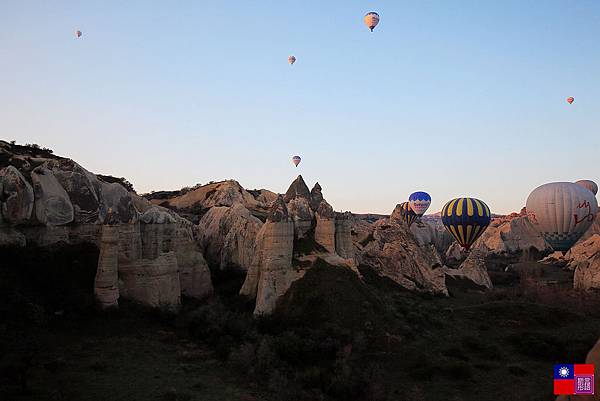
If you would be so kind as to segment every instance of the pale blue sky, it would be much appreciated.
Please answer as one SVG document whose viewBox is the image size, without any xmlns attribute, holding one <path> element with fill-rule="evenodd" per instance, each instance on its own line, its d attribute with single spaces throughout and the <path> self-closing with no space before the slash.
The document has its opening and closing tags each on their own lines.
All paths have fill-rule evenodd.
<svg viewBox="0 0 600 401">
<path fill-rule="evenodd" d="M 487 202 L 493 212 L 502 213 L 520 209 L 532 189 L 545 182 L 586 178 L 600 181 L 600 2 L 596 0 L 332 1 L 62 1 L 0 1 L 0 135 L 1 139 L 40 143 L 96 172 L 127 177 L 139 192 L 180 187 L 233 177 L 247 188 L 265 187 L 282 193 L 299 172 L 311 187 L 318 179 L 335 210 L 388 213 L 414 190 L 427 190 L 434 200 L 429 212 L 438 211 L 449 198 L 473 195 Z M 362 16 L 371 9 L 380 13 L 381 22 L 373 34 L 363 25 Z M 289 159 L 296 153 L 304 157 L 301 166 L 295 169 Z M 290 68 L 286 57 L 295 54 L 297 63 Z M 577 99 L 571 107 L 564 100 L 570 95 Z M 81 40 L 73 37 L 76 29 L 84 31 Z"/>
</svg>

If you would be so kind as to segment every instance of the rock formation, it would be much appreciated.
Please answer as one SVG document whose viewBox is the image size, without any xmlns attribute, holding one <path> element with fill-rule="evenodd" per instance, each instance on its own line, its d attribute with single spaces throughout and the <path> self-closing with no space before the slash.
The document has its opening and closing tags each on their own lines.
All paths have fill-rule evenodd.
<svg viewBox="0 0 600 401">
<path fill-rule="evenodd" d="M 447 295 L 444 270 L 437 259 L 429 252 L 420 247 L 406 225 L 395 220 L 389 224 L 375 224 L 370 233 L 359 245 L 361 263 L 372 268 L 379 274 L 389 278 L 407 289 Z"/>
<path fill-rule="evenodd" d="M 290 218 L 285 204 L 282 197 L 279 197 L 272 206 L 266 222 L 262 227 L 257 237 L 257 251 L 251 267 L 248 272 L 244 285 L 240 291 L 241 295 L 256 297 L 256 304 L 254 312 L 256 315 L 269 314 L 275 310 L 277 300 L 288 290 L 292 282 L 300 278 L 302 274 L 292 268 L 293 247 L 294 239 L 294 223 Z"/>
<path fill-rule="evenodd" d="M 0 171 L 0 198 L 2 202 L 1 210 L 3 221 L 16 225 L 26 223 L 31 217 L 34 205 L 34 193 L 30 184 L 16 167 L 9 165 Z"/>
<path fill-rule="evenodd" d="M 241 204 L 236 204 L 230 207 L 220 206 L 211 208 L 201 219 L 197 228 L 199 243 L 206 257 L 211 264 L 221 269 L 231 268 L 243 270 L 247 270 L 252 262 L 256 238 L 263 223 Z"/>
<path fill-rule="evenodd" d="M 468 256 L 458 269 L 445 268 L 445 273 L 454 280 L 466 280 L 473 284 L 482 288 L 483 289 L 491 289 L 493 286 L 486 268 L 486 260 L 485 262 L 486 253 L 480 250 L 472 250 Z"/>
<path fill-rule="evenodd" d="M 325 200 L 321 200 L 315 212 L 316 221 L 315 234 L 315 241 L 324 247 L 328 251 L 331 253 L 336 253 L 336 247 L 335 243 L 336 233 L 335 213 L 332 208 Z"/>
<path fill-rule="evenodd" d="M 117 307 L 119 295 L 153 306 L 178 306 L 182 294 L 202 298 L 213 291 L 208 267 L 196 245 L 191 223 L 169 210 L 153 205 L 131 192 L 117 179 L 102 178 L 89 172 L 71 160 L 58 157 L 37 148 L 9 144 L 0 140 L 0 246 L 46 246 L 61 242 L 68 244 L 93 243 L 99 248 L 100 254 L 94 291 L 100 308 Z M 180 272 L 186 272 L 183 280 Z"/>
<path fill-rule="evenodd" d="M 100 242 L 100 251 L 94 289 L 94 293 L 97 301 L 101 309 L 118 308 L 119 289 L 118 284 L 119 229 L 118 225 L 107 225 L 102 226 Z"/>
<path fill-rule="evenodd" d="M 157 192 L 145 195 L 153 204 L 160 205 L 175 211 L 182 216 L 187 218 L 197 224 L 202 215 L 212 208 L 217 207 L 231 207 L 235 205 L 241 205 L 250 211 L 251 214 L 263 220 L 265 219 L 270 205 L 275 201 L 278 195 L 265 189 L 257 190 L 245 190 L 237 181 L 231 180 L 227 180 L 197 186 L 193 188 L 186 188 L 179 191 L 165 192 Z"/>
<path fill-rule="evenodd" d="M 287 291 L 293 282 L 302 278 L 307 270 L 320 260 L 328 264 L 346 267 L 358 274 L 355 263 L 351 236 L 349 214 L 336 213 L 323 197 L 322 189 L 317 183 L 310 193 L 304 181 L 300 175 L 291 185 L 285 196 L 279 196 L 271 207 L 266 222 L 260 229 L 256 238 L 253 258 L 240 294 L 256 300 L 255 315 L 271 314 L 275 309 L 278 301 Z M 202 218 L 207 219 L 208 214 Z"/>
<path fill-rule="evenodd" d="M 292 183 L 288 189 L 283 199 L 286 203 L 288 207 L 289 215 L 294 222 L 294 225 L 296 238 L 304 238 L 313 225 L 314 212 L 311 208 L 311 198 L 309 189 L 301 176 L 298 176 Z"/>
<path fill-rule="evenodd" d="M 345 213 L 336 213 L 335 220 L 335 251 L 341 258 L 353 260 L 355 256 L 351 233 L 352 224 L 351 223 L 351 214 L 347 212 Z"/>
</svg>

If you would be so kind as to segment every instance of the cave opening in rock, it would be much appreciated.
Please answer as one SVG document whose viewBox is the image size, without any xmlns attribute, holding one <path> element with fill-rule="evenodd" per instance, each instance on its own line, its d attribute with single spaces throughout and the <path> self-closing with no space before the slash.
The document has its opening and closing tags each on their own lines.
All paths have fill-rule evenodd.
<svg viewBox="0 0 600 401">
<path fill-rule="evenodd" d="M 17 313 L 19 306 L 30 305 L 40 305 L 46 313 L 80 313 L 92 310 L 94 306 L 94 283 L 97 267 L 99 252 L 98 248 L 93 244 L 81 244 L 73 245 L 61 243 L 43 247 L 36 246 L 18 247 L 9 247 L 0 249 L 0 292 L 5 301 L 3 305 L 8 308 L 12 308 L 12 313 Z"/>
</svg>

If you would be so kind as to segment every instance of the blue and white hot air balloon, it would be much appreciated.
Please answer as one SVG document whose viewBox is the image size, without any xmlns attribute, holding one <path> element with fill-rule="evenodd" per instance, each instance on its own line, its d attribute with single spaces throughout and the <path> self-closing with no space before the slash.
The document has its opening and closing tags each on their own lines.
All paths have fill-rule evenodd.
<svg viewBox="0 0 600 401">
<path fill-rule="evenodd" d="M 419 217 L 423 215 L 429 207 L 431 203 L 431 198 L 429 194 L 425 192 L 420 191 L 412 193 L 409 197 L 409 203 L 411 208 L 415 213 Z"/>
</svg>

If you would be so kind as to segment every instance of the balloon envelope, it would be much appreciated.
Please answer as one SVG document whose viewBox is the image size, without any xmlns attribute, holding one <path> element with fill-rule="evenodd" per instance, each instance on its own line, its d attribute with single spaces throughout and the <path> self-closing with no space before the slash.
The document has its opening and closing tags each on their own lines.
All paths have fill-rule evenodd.
<svg viewBox="0 0 600 401">
<path fill-rule="evenodd" d="M 431 198 L 429 194 L 425 192 L 419 191 L 412 193 L 409 197 L 409 202 L 411 209 L 415 212 L 417 216 L 422 216 L 426 211 L 429 207 L 431 203 Z"/>
<path fill-rule="evenodd" d="M 441 214 L 442 222 L 446 229 L 456 240 L 462 247 L 468 250 L 472 245 L 482 234 L 486 230 L 490 223 L 491 219 L 491 213 L 489 208 L 483 201 L 473 198 L 464 197 L 466 198 L 456 198 L 446 203 L 442 210 Z"/>
<path fill-rule="evenodd" d="M 592 192 L 578 184 L 567 182 L 557 182 L 542 185 L 531 192 L 527 200 L 526 207 L 528 219 L 551 247 L 556 251 L 565 252 L 571 248 L 591 226 L 598 210 L 597 200 Z"/>
<path fill-rule="evenodd" d="M 574 97 L 568 97 L 567 100 L 568 103 L 571 104 L 574 102 Z"/>
<path fill-rule="evenodd" d="M 78 38 L 82 36 L 82 32 L 79 30 L 78 29 L 75 33 L 76 37 L 78 37 Z"/>
<path fill-rule="evenodd" d="M 289 56 L 288 58 L 288 62 L 291 66 L 292 65 L 294 64 L 296 60 L 295 56 Z"/>
<path fill-rule="evenodd" d="M 594 181 L 588 180 L 580 180 L 575 183 L 589 190 L 595 195 L 597 195 L 598 191 L 598 186 Z"/>
<path fill-rule="evenodd" d="M 411 209 L 409 202 L 402 202 L 404 203 L 400 204 L 401 208 L 401 219 L 410 227 L 417 217 L 416 213 Z"/>
<path fill-rule="evenodd" d="M 293 164 L 297 167 L 300 163 L 301 161 L 301 157 L 299 156 L 293 156 L 292 159 Z"/>
<path fill-rule="evenodd" d="M 364 20 L 365 23 L 371 31 L 378 25 L 380 19 L 379 15 L 375 12 L 370 12 L 365 15 Z"/>
</svg>

